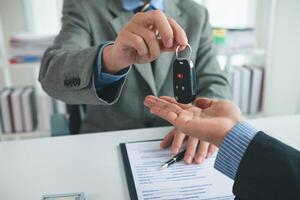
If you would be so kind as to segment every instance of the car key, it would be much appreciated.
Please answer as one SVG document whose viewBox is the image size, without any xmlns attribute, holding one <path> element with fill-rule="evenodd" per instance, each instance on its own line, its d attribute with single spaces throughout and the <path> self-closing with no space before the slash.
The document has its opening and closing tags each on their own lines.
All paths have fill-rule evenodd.
<svg viewBox="0 0 300 200">
<path fill-rule="evenodd" d="M 174 95 L 177 102 L 185 104 L 191 103 L 195 100 L 197 90 L 196 75 L 195 69 L 193 63 L 191 59 L 192 50 L 190 45 L 188 43 L 187 47 L 189 48 L 190 54 L 187 58 L 180 58 L 178 54 L 178 53 L 180 46 L 177 47 L 176 52 L 176 58 L 173 64 L 173 85 Z"/>
</svg>

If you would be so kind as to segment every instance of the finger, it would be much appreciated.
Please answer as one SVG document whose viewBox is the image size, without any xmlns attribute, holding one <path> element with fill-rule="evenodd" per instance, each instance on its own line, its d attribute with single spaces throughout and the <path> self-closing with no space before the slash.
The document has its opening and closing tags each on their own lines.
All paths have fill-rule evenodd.
<svg viewBox="0 0 300 200">
<path fill-rule="evenodd" d="M 197 147 L 199 140 L 195 138 L 191 137 L 188 140 L 185 154 L 184 159 L 184 160 L 187 164 L 191 164 L 193 161 L 193 159 L 195 155 Z"/>
<path fill-rule="evenodd" d="M 151 112 L 156 115 L 166 120 L 175 126 L 180 130 L 184 131 L 185 133 L 186 126 L 185 128 L 186 121 L 190 120 L 193 116 L 193 112 L 183 110 L 183 109 L 176 105 L 163 100 L 153 96 L 147 96 L 144 102 L 145 106 L 149 107 Z M 163 102 L 166 104 L 159 103 L 157 102 Z"/>
<path fill-rule="evenodd" d="M 160 48 L 159 43 L 157 39 L 156 34 L 151 30 L 133 22 L 128 25 L 128 29 L 133 33 L 140 36 L 145 42 L 147 46 L 149 51 L 149 55 L 150 59 L 152 59 L 157 58 L 160 54 Z"/>
<path fill-rule="evenodd" d="M 161 96 L 158 98 L 160 98 L 167 101 L 171 103 L 177 104 L 177 100 L 176 102 L 175 98 L 168 96 Z"/>
<path fill-rule="evenodd" d="M 161 52 L 174 52 L 176 51 L 178 46 L 180 46 L 178 50 L 180 52 L 186 49 L 186 46 L 182 46 L 177 43 L 175 39 L 173 42 L 173 46 L 170 48 L 165 47 L 163 43 L 160 41 L 159 40 L 160 48 Z"/>
<path fill-rule="evenodd" d="M 213 144 L 210 144 L 208 148 L 207 157 L 208 158 L 210 158 L 218 149 L 218 147 Z"/>
<path fill-rule="evenodd" d="M 184 50 L 188 43 L 188 40 L 185 32 L 179 24 L 173 19 L 168 17 L 168 21 L 172 28 L 174 36 L 175 42 L 176 40 L 177 44 L 181 46 L 181 49 L 179 50 Z"/>
<path fill-rule="evenodd" d="M 184 109 L 188 109 L 188 108 L 192 107 L 192 104 L 182 104 L 177 102 L 173 97 L 166 96 L 163 96 L 159 97 L 159 98 L 169 102 L 177 105 Z"/>
<path fill-rule="evenodd" d="M 176 121 L 179 116 L 178 116 L 177 112 L 172 111 L 167 109 L 163 109 L 159 107 L 154 107 L 149 111 L 154 114 L 166 120 L 175 126 L 176 126 Z M 179 111 L 180 113 L 180 110 Z"/>
<path fill-rule="evenodd" d="M 146 28 L 147 28 L 153 24 L 158 31 L 163 41 L 165 47 L 169 48 L 173 47 L 173 43 L 174 37 L 172 28 L 167 18 L 163 12 L 159 10 L 153 10 L 155 11 L 151 11 L 144 13 L 139 13 L 134 16 L 133 20 L 134 22 L 144 26 Z"/>
<path fill-rule="evenodd" d="M 158 107 L 159 108 L 163 111 L 163 110 L 177 112 L 181 110 L 182 110 L 179 106 L 173 103 L 171 103 L 162 99 L 152 96 L 147 96 L 145 102 L 146 106 L 150 107 L 150 108 L 154 107 Z"/>
<path fill-rule="evenodd" d="M 177 47 L 180 46 L 179 49 L 179 51 L 181 51 L 185 50 L 188 43 L 188 40 L 185 32 L 181 27 L 174 19 L 170 18 L 168 18 L 168 20 L 173 30 L 173 31 L 174 36 L 173 47 L 169 48 L 163 47 L 162 46 L 161 51 L 165 52 L 170 51 L 176 51 Z"/>
<path fill-rule="evenodd" d="M 209 143 L 202 141 L 199 144 L 199 146 L 197 150 L 197 152 L 195 157 L 195 161 L 197 164 L 201 164 L 203 162 L 207 155 L 209 144 Z"/>
<path fill-rule="evenodd" d="M 123 35 L 121 36 L 127 40 L 125 41 L 129 47 L 134 48 L 140 56 L 144 56 L 148 54 L 148 48 L 143 39 L 139 36 L 130 32 L 127 31 L 119 33 Z"/>
<path fill-rule="evenodd" d="M 194 104 L 198 107 L 202 109 L 206 109 L 212 106 L 214 102 L 214 100 L 206 98 L 197 98 L 194 102 Z"/>
<path fill-rule="evenodd" d="M 171 47 L 166 47 L 166 46 L 163 41 L 159 33 L 157 28 L 156 28 L 151 25 L 149 28 L 151 30 L 154 32 L 155 32 L 156 37 L 160 48 L 161 53 L 162 52 L 175 52 L 179 44 L 175 41 L 177 40 L 173 40 L 173 46 Z M 182 46 L 179 49 L 180 52 L 181 50 L 181 48 L 186 48 Z"/>
<path fill-rule="evenodd" d="M 174 138 L 174 135 L 176 132 L 177 131 L 175 127 L 174 129 L 171 130 L 164 138 L 160 145 L 162 149 L 163 148 L 166 148 L 170 146 L 171 146 L 172 143 Z"/>
<path fill-rule="evenodd" d="M 174 137 L 174 139 L 172 145 L 172 150 L 173 154 L 178 154 L 181 147 L 186 136 L 185 134 L 180 131 L 176 129 L 175 129 L 176 131 Z"/>
<path fill-rule="evenodd" d="M 147 95 L 149 96 L 146 96 L 144 101 L 144 105 L 150 108 L 154 107 L 156 105 L 158 98 L 158 97 L 151 95 Z"/>
</svg>

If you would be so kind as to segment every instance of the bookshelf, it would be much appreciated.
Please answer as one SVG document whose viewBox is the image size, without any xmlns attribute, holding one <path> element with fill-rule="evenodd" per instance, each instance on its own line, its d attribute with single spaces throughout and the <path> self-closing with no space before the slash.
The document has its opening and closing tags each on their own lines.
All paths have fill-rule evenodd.
<svg viewBox="0 0 300 200">
<path fill-rule="evenodd" d="M 221 28 L 214 28 L 214 40 L 219 62 L 222 70 L 228 74 L 229 80 L 231 86 L 232 98 L 231 100 L 239 106 L 243 114 L 248 118 L 253 118 L 263 115 L 262 101 L 264 92 L 263 83 L 267 60 L 267 50 L 258 46 L 256 42 L 257 40 L 255 36 L 255 28 L 249 28 L 227 29 Z"/>
<path fill-rule="evenodd" d="M 273 0 L 267 0 L 262 2 L 257 0 L 231 0 L 227 1 L 211 0 L 193 0 L 208 9 L 211 24 L 214 28 L 215 42 L 217 44 L 218 60 L 222 69 L 229 75 L 233 91 L 234 89 L 232 75 L 237 70 L 235 69 L 244 71 L 245 66 L 252 68 L 257 68 L 263 71 L 263 80 L 261 84 L 261 88 L 262 92 L 260 96 L 260 111 L 255 113 L 247 112 L 242 110 L 244 115 L 248 118 L 265 117 L 265 92 L 266 94 L 265 82 L 268 69 L 269 52 L 270 50 L 268 47 L 270 40 L 269 38 L 270 24 L 273 18 L 272 9 Z M 251 87 L 253 87 L 253 72 L 258 70 L 251 70 Z M 244 94 L 242 91 L 240 99 L 243 99 Z M 240 100 L 240 103 L 235 102 L 242 108 L 241 104 L 242 100 Z M 251 103 L 257 101 L 249 101 L 249 108 Z M 251 94 L 254 91 L 250 88 Z M 237 12 L 232 12 L 229 10 L 234 10 Z M 266 12 L 271 14 L 265 14 Z M 240 78 L 242 81 L 243 77 Z M 223 46 L 221 45 L 227 43 Z"/>
<path fill-rule="evenodd" d="M 41 93 L 41 89 L 39 85 L 38 84 L 37 80 L 39 68 L 40 63 L 17 64 L 10 64 L 6 63 L 0 67 L 0 70 L 7 72 L 4 75 L 6 78 L 5 82 L 3 86 L 8 87 L 15 87 L 34 86 L 35 90 L 36 101 L 38 101 L 38 97 Z M 27 139 L 45 137 L 50 137 L 51 135 L 50 129 L 49 131 L 44 131 L 40 130 L 39 121 L 36 128 L 33 132 L 3 133 L 0 130 L 0 141 L 9 141 L 14 140 Z M 37 118 L 39 119 L 40 112 L 36 113 L 38 114 Z M 42 91 L 42 95 L 46 95 L 43 93 Z"/>
<path fill-rule="evenodd" d="M 3 86 L 16 87 L 32 86 L 36 89 L 35 90 L 36 101 L 38 101 L 39 101 L 39 95 L 46 95 L 42 90 L 37 80 L 38 76 L 39 68 L 40 63 L 15 64 L 7 64 L 9 63 L 2 65 L 0 70 L 5 71 L 7 73 L 3 76 L 6 76 L 6 81 Z M 37 128 L 32 132 L 10 133 L 4 133 L 0 132 L 0 141 L 5 141 L 25 139 L 44 137 L 50 137 L 51 135 L 50 129 L 49 131 L 42 131 L 38 121 Z M 40 119 L 39 115 L 42 113 L 38 112 L 37 114 L 37 118 Z M 38 103 L 38 102 L 37 103 L 37 107 L 39 110 Z"/>
<path fill-rule="evenodd" d="M 35 93 L 37 98 L 37 94 L 41 93 L 41 89 L 37 80 L 38 76 L 40 63 L 38 62 L 34 63 L 10 64 L 8 61 L 8 57 L 5 48 L 4 44 L 4 40 L 1 22 L 0 18 L 0 90 L 6 87 L 16 87 L 14 88 L 29 86 L 33 86 L 35 89 Z M 25 139 L 45 137 L 51 136 L 50 130 L 48 131 L 42 131 L 38 123 L 36 130 L 32 132 L 5 133 L 2 132 L 0 128 L 0 141 L 7 141 Z"/>
</svg>

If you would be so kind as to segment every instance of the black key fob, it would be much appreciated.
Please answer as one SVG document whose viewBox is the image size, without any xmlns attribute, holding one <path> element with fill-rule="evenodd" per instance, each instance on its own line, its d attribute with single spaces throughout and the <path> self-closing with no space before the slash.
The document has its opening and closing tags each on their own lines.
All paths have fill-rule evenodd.
<svg viewBox="0 0 300 200">
<path fill-rule="evenodd" d="M 178 53 L 177 53 L 179 48 L 177 48 L 176 53 L 176 58 L 173 64 L 173 85 L 174 95 L 177 102 L 185 104 L 191 103 L 195 100 L 197 90 L 196 75 L 195 69 L 193 63 L 190 58 L 190 56 L 188 59 L 184 58 L 178 58 Z M 190 48 L 189 44 L 188 47 Z"/>
</svg>

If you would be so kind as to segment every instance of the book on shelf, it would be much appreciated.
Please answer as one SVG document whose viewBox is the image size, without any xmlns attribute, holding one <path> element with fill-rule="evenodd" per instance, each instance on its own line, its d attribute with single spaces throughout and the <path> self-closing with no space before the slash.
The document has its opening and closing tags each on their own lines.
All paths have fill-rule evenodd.
<svg viewBox="0 0 300 200">
<path fill-rule="evenodd" d="M 233 68 L 231 75 L 231 86 L 232 100 L 236 105 L 240 105 L 240 99 L 241 83 L 240 85 L 241 81 L 241 73 L 239 69 L 240 68 Z"/>
<path fill-rule="evenodd" d="M 13 120 L 14 132 L 22 132 L 24 131 L 23 126 L 23 113 L 24 115 L 23 111 L 21 99 L 22 93 L 24 90 L 23 88 L 20 88 L 13 90 L 11 94 L 11 103 L 12 113 L 11 113 Z"/>
<path fill-rule="evenodd" d="M 240 108 L 242 112 L 243 113 L 248 114 L 249 112 L 250 95 L 251 81 L 251 70 L 248 68 L 243 66 L 243 67 L 240 68 L 241 72 L 241 89 L 240 104 Z"/>
<path fill-rule="evenodd" d="M 40 35 L 29 33 L 20 33 L 10 38 L 10 62 L 11 64 L 22 63 L 27 63 L 36 62 L 40 61 L 46 49 L 53 43 L 55 36 L 56 35 Z"/>
<path fill-rule="evenodd" d="M 11 107 L 11 89 L 4 89 L 0 94 L 1 95 L 0 97 L 1 113 L 2 131 L 4 133 L 8 133 L 13 132 L 14 129 L 13 126 Z"/>
<path fill-rule="evenodd" d="M 35 114 L 36 112 L 36 103 L 34 89 L 32 88 L 28 88 L 28 89 L 24 91 L 22 95 L 21 100 L 23 111 L 23 130 L 26 132 L 33 132 L 37 124 L 37 115 Z"/>
<path fill-rule="evenodd" d="M 54 99 L 50 97 L 42 91 L 36 92 L 33 87 L 23 87 L 19 88 L 7 88 L 3 89 L 0 93 L 0 124 L 1 130 L 4 134 L 23 133 L 32 132 L 37 129 L 43 132 L 51 132 L 51 116 L 58 113 L 62 114 L 66 114 L 66 104 L 63 102 Z"/>
<path fill-rule="evenodd" d="M 264 84 L 264 71 L 260 68 L 254 67 L 252 67 L 250 68 L 252 73 L 251 76 L 251 92 L 250 97 L 251 97 L 250 101 L 249 110 L 249 114 L 254 114 L 261 110 L 262 100 L 263 95 L 262 95 Z"/>
<path fill-rule="evenodd" d="M 42 56 L 43 55 L 34 55 L 36 56 L 30 55 L 32 56 L 15 56 L 11 57 L 9 61 L 11 65 L 12 64 L 26 63 L 30 63 L 39 62 L 41 60 Z"/>
<path fill-rule="evenodd" d="M 16 89 L 12 88 L 8 88 L 4 89 L 1 93 L 0 106 L 1 104 L 1 110 L 2 132 L 7 134 L 10 133 L 17 133 L 33 131 L 36 125 L 35 109 L 34 100 L 34 91 L 32 87 L 26 87 L 22 88 L 18 88 Z"/>
<path fill-rule="evenodd" d="M 237 104 L 240 108 L 243 114 L 250 115 L 256 114 L 261 111 L 261 107 L 262 99 L 264 74 L 264 70 L 261 68 L 253 66 L 239 66 L 233 68 L 231 72 L 231 77 L 230 81 L 231 83 L 232 97 L 232 101 Z"/>
</svg>

